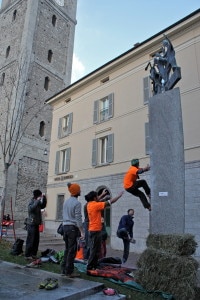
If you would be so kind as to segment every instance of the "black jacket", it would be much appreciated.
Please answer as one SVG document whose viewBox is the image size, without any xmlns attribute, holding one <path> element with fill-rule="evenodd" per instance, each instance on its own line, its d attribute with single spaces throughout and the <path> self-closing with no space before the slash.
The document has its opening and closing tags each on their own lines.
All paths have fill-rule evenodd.
<svg viewBox="0 0 200 300">
<path fill-rule="evenodd" d="M 126 230 L 129 234 L 132 239 L 133 237 L 133 226 L 134 224 L 133 217 L 129 215 L 126 215 L 122 216 L 122 217 L 119 223 L 118 230 L 123 229 L 121 228 L 125 228 Z"/>
<path fill-rule="evenodd" d="M 42 222 L 42 218 L 41 209 L 44 209 L 46 207 L 47 201 L 46 197 L 44 195 L 41 199 L 43 200 L 37 200 L 33 198 L 31 200 L 28 205 L 28 217 L 27 224 L 36 225 L 40 225 Z"/>
</svg>

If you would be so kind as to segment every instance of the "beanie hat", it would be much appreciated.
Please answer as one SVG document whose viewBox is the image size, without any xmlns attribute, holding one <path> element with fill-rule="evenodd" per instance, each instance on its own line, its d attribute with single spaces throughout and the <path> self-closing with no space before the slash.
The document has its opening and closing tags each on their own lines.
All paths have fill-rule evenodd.
<svg viewBox="0 0 200 300">
<path fill-rule="evenodd" d="M 131 161 L 131 165 L 133 166 L 137 166 L 135 167 L 139 166 L 139 159 L 132 159 Z"/>
<path fill-rule="evenodd" d="M 72 183 L 69 183 L 67 184 L 68 188 L 69 191 L 72 196 L 75 196 L 79 194 L 81 190 L 79 185 L 76 183 L 70 184 Z"/>
<path fill-rule="evenodd" d="M 93 191 L 89 192 L 86 196 L 85 194 L 85 200 L 88 202 L 93 201 L 95 197 L 99 196 L 98 195 L 97 192 Z"/>
<path fill-rule="evenodd" d="M 34 198 L 36 199 L 42 195 L 42 192 L 39 190 L 34 190 L 33 193 Z"/>
</svg>

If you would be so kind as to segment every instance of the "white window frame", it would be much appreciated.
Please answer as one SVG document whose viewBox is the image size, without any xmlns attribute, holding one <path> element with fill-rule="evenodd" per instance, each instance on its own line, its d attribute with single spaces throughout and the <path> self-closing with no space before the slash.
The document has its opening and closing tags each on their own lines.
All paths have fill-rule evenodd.
<svg viewBox="0 0 200 300">
<path fill-rule="evenodd" d="M 149 99 L 152 95 L 152 91 L 151 86 L 152 86 L 150 77 L 148 76 L 147 76 L 143 78 L 143 93 L 144 97 L 143 99 L 144 105 L 148 104 L 148 101 Z"/>
<path fill-rule="evenodd" d="M 109 101 L 108 97 L 106 97 L 100 100 L 100 108 L 99 115 L 100 113 L 99 119 L 100 117 L 100 122 L 107 120 L 109 117 Z"/>
<path fill-rule="evenodd" d="M 114 94 L 112 93 L 107 96 L 100 99 L 94 101 L 94 111 L 93 120 L 93 124 L 96 124 L 107 121 L 108 120 L 113 117 L 114 99 Z"/>
<path fill-rule="evenodd" d="M 58 138 L 62 138 L 68 136 L 70 133 L 71 135 L 72 130 L 73 114 L 74 113 L 70 113 L 68 114 L 63 117 L 59 119 L 58 132 Z"/>
<path fill-rule="evenodd" d="M 99 139 L 99 149 L 100 155 L 99 160 L 100 158 L 100 164 L 103 164 L 107 163 L 107 148 L 108 140 L 108 136 L 106 136 L 104 137 Z"/>
<path fill-rule="evenodd" d="M 113 162 L 114 156 L 114 134 L 110 134 L 100 138 L 94 139 L 93 138 L 92 157 L 92 166 L 99 166 L 109 164 Z"/>
<path fill-rule="evenodd" d="M 60 150 L 56 152 L 55 167 L 55 174 L 60 174 L 69 172 L 70 168 L 71 150 L 71 148 L 67 148 Z"/>
</svg>

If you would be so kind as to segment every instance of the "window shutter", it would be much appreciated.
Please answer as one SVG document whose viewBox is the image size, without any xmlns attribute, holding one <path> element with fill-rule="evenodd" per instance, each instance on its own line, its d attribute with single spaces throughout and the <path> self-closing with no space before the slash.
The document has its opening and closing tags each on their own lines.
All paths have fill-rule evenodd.
<svg viewBox="0 0 200 300">
<path fill-rule="evenodd" d="M 92 144 L 92 166 L 96 166 L 97 164 L 98 147 L 98 141 L 97 139 L 93 139 Z"/>
<path fill-rule="evenodd" d="M 145 151 L 146 155 L 149 155 L 150 153 L 150 144 L 149 129 L 149 123 L 145 123 Z"/>
<path fill-rule="evenodd" d="M 63 208 L 64 198 L 64 194 L 60 194 L 58 195 L 57 196 L 57 214 L 56 219 L 59 220 L 63 220 Z"/>
<path fill-rule="evenodd" d="M 58 138 L 61 138 L 62 136 L 62 118 L 59 118 L 58 129 Z"/>
<path fill-rule="evenodd" d="M 113 149 L 114 151 L 113 147 L 114 143 L 113 145 L 114 139 L 114 134 L 109 134 L 111 135 L 108 135 L 107 147 L 106 152 L 106 161 L 109 163 L 113 162 L 113 155 L 114 157 L 113 153 L 114 155 Z"/>
<path fill-rule="evenodd" d="M 148 102 L 148 100 L 150 96 L 150 79 L 148 75 L 147 77 L 143 78 L 143 83 L 144 99 L 144 104 L 147 104 Z"/>
<path fill-rule="evenodd" d="M 72 125 L 73 117 L 73 113 L 70 113 L 69 116 L 69 124 L 68 133 L 69 135 L 72 131 Z"/>
<path fill-rule="evenodd" d="M 65 172 L 68 172 L 70 170 L 70 166 L 71 152 L 71 148 L 67 148 L 66 151 L 66 161 Z"/>
<path fill-rule="evenodd" d="M 94 105 L 93 120 L 93 124 L 95 124 L 99 122 L 98 113 L 99 115 L 99 100 L 95 100 L 97 101 L 94 101 Z"/>
<path fill-rule="evenodd" d="M 55 167 L 55 174 L 59 174 L 59 167 L 60 155 L 60 151 L 58 151 L 56 152 Z"/>
<path fill-rule="evenodd" d="M 113 94 L 109 94 L 108 98 L 109 104 L 108 114 L 108 118 L 112 118 L 113 116 L 113 110 L 114 98 L 114 94 L 112 93 Z"/>
</svg>

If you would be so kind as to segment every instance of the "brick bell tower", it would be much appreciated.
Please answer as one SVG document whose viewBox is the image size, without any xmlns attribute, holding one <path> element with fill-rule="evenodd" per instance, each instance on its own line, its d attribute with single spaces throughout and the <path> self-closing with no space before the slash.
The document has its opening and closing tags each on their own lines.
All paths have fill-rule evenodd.
<svg viewBox="0 0 200 300">
<path fill-rule="evenodd" d="M 44 104 L 46 99 L 57 93 L 69 85 L 71 81 L 71 75 L 76 19 L 77 0 L 2 0 L 0 12 L 0 27 L 1 31 L 0 44 L 0 107 L 1 111 L 0 126 L 0 135 L 5 137 L 5 130 L 9 131 L 12 125 L 13 119 L 16 126 L 22 125 L 19 127 L 22 135 L 15 158 L 9 168 L 7 186 L 7 193 L 5 213 L 10 213 L 10 199 L 12 199 L 15 220 L 21 223 L 27 215 L 27 204 L 32 195 L 33 189 L 40 189 L 45 192 L 46 188 L 48 167 L 48 153 L 51 131 L 52 116 L 51 109 L 48 105 Z M 0 195 L 5 185 L 3 173 L 4 167 L 2 154 L 0 149 Z M 9 129 L 5 128 L 6 119 L 9 119 Z M 16 114 L 20 114 L 23 110 L 23 114 L 22 118 L 16 118 Z"/>
</svg>

